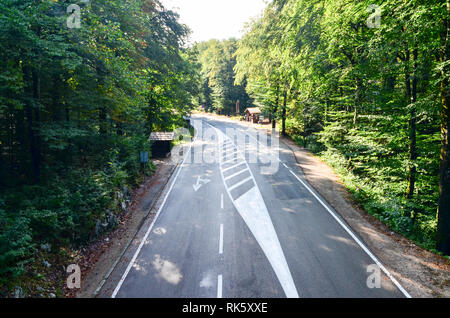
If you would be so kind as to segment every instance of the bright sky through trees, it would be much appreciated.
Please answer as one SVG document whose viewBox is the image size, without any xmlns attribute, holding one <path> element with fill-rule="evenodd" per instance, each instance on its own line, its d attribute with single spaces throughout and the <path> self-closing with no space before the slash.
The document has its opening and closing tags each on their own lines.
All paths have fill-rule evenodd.
<svg viewBox="0 0 450 318">
<path fill-rule="evenodd" d="M 240 38 L 245 24 L 252 18 L 260 14 L 266 5 L 264 0 L 160 0 L 167 9 L 173 9 L 180 14 L 181 22 L 188 25 L 192 31 L 190 41 L 195 42 L 206 41 L 212 39 L 227 39 L 231 37 Z"/>
</svg>

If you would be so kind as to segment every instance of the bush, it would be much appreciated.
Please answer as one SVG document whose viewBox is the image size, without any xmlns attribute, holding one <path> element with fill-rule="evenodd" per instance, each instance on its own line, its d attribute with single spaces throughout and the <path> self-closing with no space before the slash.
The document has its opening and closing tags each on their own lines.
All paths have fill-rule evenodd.
<svg viewBox="0 0 450 318">
<path fill-rule="evenodd" d="M 0 277 L 3 282 L 9 281 L 23 274 L 24 265 L 33 258 L 33 246 L 49 242 L 53 247 L 76 247 L 86 244 L 96 237 L 96 224 L 106 218 L 107 210 L 114 211 L 120 211 L 122 201 L 115 199 L 115 193 L 123 187 L 136 182 L 140 172 L 138 158 L 135 152 L 137 146 L 127 147 L 122 144 L 123 148 L 117 151 L 106 167 L 100 171 L 94 171 L 87 169 L 78 169 L 70 171 L 64 178 L 55 177 L 51 180 L 38 185 L 15 188 L 3 193 L 0 203 Z"/>
<path fill-rule="evenodd" d="M 25 264 L 30 260 L 29 258 L 32 254 L 33 249 L 31 231 L 29 227 L 29 220 L 24 217 L 10 217 L 4 210 L 0 208 L 0 282 L 2 285 L 7 283 L 9 279 L 18 277 L 23 273 Z"/>
</svg>

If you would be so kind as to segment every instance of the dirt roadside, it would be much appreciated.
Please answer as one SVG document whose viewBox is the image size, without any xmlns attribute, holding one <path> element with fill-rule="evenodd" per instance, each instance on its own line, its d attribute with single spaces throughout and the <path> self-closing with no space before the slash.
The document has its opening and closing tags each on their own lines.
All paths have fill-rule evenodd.
<svg viewBox="0 0 450 318">
<path fill-rule="evenodd" d="M 382 223 L 357 206 L 352 200 L 349 192 L 331 168 L 307 150 L 303 149 L 287 137 L 280 140 L 293 151 L 299 167 L 309 183 L 344 219 L 354 232 L 358 234 L 369 248 L 412 296 L 418 298 L 435 297 L 450 298 L 450 261 L 423 249 L 404 237 L 392 231 Z M 92 245 L 80 260 L 79 264 L 82 269 L 82 289 L 75 293 L 68 293 L 69 297 L 89 298 L 94 296 L 95 292 L 114 264 L 140 227 L 142 221 L 154 216 L 148 214 L 176 168 L 161 161 L 156 171 L 151 178 L 133 194 L 133 203 L 129 210 L 117 229 L 105 238 Z M 249 127 L 264 129 L 269 129 L 267 127 L 245 123 Z"/>
<path fill-rule="evenodd" d="M 302 148 L 289 138 L 280 137 L 280 141 L 284 143 L 294 154 L 299 167 L 308 182 L 343 218 L 352 229 L 364 242 L 371 251 L 378 257 L 381 262 L 409 293 L 413 298 L 450 298 L 450 261 L 447 259 L 426 250 L 392 230 L 358 206 L 352 199 L 349 192 L 333 169 L 309 151 Z M 264 125 L 235 121 L 242 125 L 253 128 L 267 130 L 270 134 L 271 130 L 270 125 Z M 227 116 L 213 115 L 213 117 L 230 120 Z"/>
<path fill-rule="evenodd" d="M 81 284 L 81 289 L 77 291 L 68 291 L 66 297 L 91 298 L 96 296 L 97 289 L 102 286 L 103 280 L 107 278 L 117 262 L 130 243 L 145 220 L 155 217 L 149 213 L 167 184 L 175 170 L 176 166 L 170 163 L 170 158 L 158 161 L 154 161 L 157 167 L 153 175 L 147 179 L 145 183 L 135 190 L 132 196 L 132 203 L 122 219 L 119 222 L 119 226 L 113 231 L 101 239 L 91 245 L 80 257 L 77 263 L 80 266 L 82 275 Z"/>
<path fill-rule="evenodd" d="M 365 243 L 391 273 L 410 294 L 413 298 L 441 297 L 450 298 L 450 261 L 426 250 L 416 245 L 411 241 L 392 231 L 385 225 L 356 205 L 351 198 L 350 193 L 342 183 L 340 179 L 328 165 L 308 151 L 300 147 L 294 142 L 287 138 L 281 138 L 282 142 L 292 150 L 300 167 L 309 183 L 341 215 L 352 229 L 363 239 Z"/>
</svg>

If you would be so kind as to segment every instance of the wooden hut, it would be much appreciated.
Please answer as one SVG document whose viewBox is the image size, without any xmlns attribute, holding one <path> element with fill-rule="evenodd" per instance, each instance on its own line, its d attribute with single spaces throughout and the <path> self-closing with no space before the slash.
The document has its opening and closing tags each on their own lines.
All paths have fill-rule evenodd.
<svg viewBox="0 0 450 318">
<path fill-rule="evenodd" d="M 175 133 L 171 132 L 152 132 L 149 139 L 151 141 L 152 145 L 152 158 L 164 158 L 169 156 L 171 151 L 171 144 L 175 137 Z"/>
<path fill-rule="evenodd" d="M 261 114 L 261 111 L 259 107 L 255 107 L 251 108 L 247 108 L 245 111 L 245 117 L 248 122 L 258 123 L 260 114 Z"/>
</svg>

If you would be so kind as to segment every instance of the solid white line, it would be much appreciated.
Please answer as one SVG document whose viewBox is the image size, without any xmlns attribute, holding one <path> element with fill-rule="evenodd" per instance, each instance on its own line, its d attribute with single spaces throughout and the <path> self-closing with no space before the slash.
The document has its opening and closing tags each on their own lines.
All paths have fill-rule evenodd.
<svg viewBox="0 0 450 318">
<path fill-rule="evenodd" d="M 220 224 L 220 228 L 219 245 L 219 254 L 223 254 L 223 240 L 224 232 L 224 228 L 223 224 Z"/>
<path fill-rule="evenodd" d="M 248 171 L 247 167 L 246 169 L 244 169 L 236 173 L 225 178 L 225 182 L 226 181 L 243 173 L 246 171 Z"/>
<path fill-rule="evenodd" d="M 246 160 L 244 158 L 243 161 L 250 173 L 251 178 L 254 182 L 254 187 L 243 196 L 252 193 L 249 199 L 242 201 L 234 200 L 225 182 L 223 174 L 224 170 L 220 169 L 222 179 L 228 194 L 232 202 L 234 202 L 236 208 L 252 232 L 259 245 L 260 245 L 274 270 L 281 285 L 285 293 L 288 298 L 300 298 L 291 274 L 280 243 L 276 232 L 258 186 L 251 170 Z M 228 138 L 228 137 L 215 127 L 207 123 L 211 127 L 215 128 L 218 133 Z M 255 200 L 256 197 L 260 197 L 260 200 Z M 256 211 L 263 212 L 259 215 Z M 263 232 L 259 228 L 264 228 Z"/>
<path fill-rule="evenodd" d="M 153 227 L 157 220 L 176 182 L 184 164 L 188 156 L 187 154 L 183 160 L 181 164 L 178 168 L 178 170 L 166 195 L 153 221 L 146 233 L 139 246 L 128 266 L 126 270 L 122 276 L 111 297 L 111 298 L 115 298 L 117 295 L 128 274 L 135 262 L 140 252 L 153 228 Z M 188 154 L 190 153 L 192 146 L 192 142 L 187 153 Z"/>
<path fill-rule="evenodd" d="M 237 156 L 236 157 L 237 153 L 238 152 L 233 152 L 235 153 L 229 153 L 225 154 L 222 156 L 222 160 L 227 160 L 227 158 L 231 158 L 235 160 Z M 231 159 L 228 159 L 228 161 L 231 161 Z"/>
<path fill-rule="evenodd" d="M 234 158 L 229 160 L 228 160 L 221 163 L 221 165 L 224 165 L 233 161 L 235 161 L 239 159 L 240 158 Z"/>
<path fill-rule="evenodd" d="M 228 188 L 228 189 L 230 192 L 240 186 L 244 184 L 250 180 L 253 180 L 252 176 L 251 176 L 247 178 Z"/>
<path fill-rule="evenodd" d="M 234 143 L 233 145 L 232 143 L 227 145 L 226 145 L 223 147 L 221 148 L 225 151 L 226 151 L 230 149 L 235 149 Z"/>
<path fill-rule="evenodd" d="M 404 295 L 406 298 L 411 298 L 410 294 L 403 288 L 400 284 L 392 275 L 382 264 L 378 259 L 359 239 L 335 213 L 315 194 L 310 187 L 297 176 L 293 171 L 289 169 L 290 173 L 310 192 L 329 213 L 354 240 L 369 256 L 379 267 L 391 280 Z"/>
<path fill-rule="evenodd" d="M 353 232 L 353 231 L 349 229 L 331 209 L 312 191 L 308 185 L 304 182 L 286 165 L 278 157 L 278 161 L 282 163 L 290 172 L 319 202 L 332 216 L 338 223 L 354 240 L 366 253 L 380 268 L 391 280 L 398 289 L 403 293 L 406 298 L 412 298 L 411 296 L 395 278 L 384 266 L 372 252 L 361 242 Z M 261 145 L 265 146 L 250 134 L 248 134 L 250 138 L 254 139 Z"/>
<path fill-rule="evenodd" d="M 239 163 L 237 163 L 237 164 L 230 167 L 222 170 L 222 172 L 226 172 L 227 171 L 235 168 L 245 163 L 243 162 Z"/>
<path fill-rule="evenodd" d="M 222 298 L 222 291 L 223 279 L 222 275 L 219 275 L 218 278 L 218 283 L 217 294 L 217 298 Z"/>
<path fill-rule="evenodd" d="M 224 159 L 230 156 L 235 155 L 239 152 L 235 149 L 234 150 L 230 152 L 228 151 L 224 152 L 224 154 L 222 156 Z"/>
</svg>

